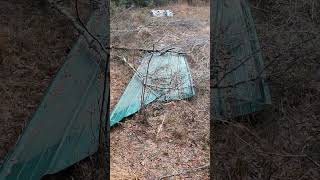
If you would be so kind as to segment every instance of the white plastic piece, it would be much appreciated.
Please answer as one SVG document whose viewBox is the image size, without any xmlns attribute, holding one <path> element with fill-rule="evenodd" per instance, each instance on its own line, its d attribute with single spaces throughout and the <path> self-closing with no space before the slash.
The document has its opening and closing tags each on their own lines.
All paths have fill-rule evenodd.
<svg viewBox="0 0 320 180">
<path fill-rule="evenodd" d="M 172 17 L 173 15 L 172 11 L 168 10 L 151 10 L 151 15 L 155 17 L 166 17 L 164 16 Z"/>
<path fill-rule="evenodd" d="M 169 11 L 171 10 L 166 10 L 166 16 L 172 17 L 173 16 L 173 12 Z"/>
</svg>

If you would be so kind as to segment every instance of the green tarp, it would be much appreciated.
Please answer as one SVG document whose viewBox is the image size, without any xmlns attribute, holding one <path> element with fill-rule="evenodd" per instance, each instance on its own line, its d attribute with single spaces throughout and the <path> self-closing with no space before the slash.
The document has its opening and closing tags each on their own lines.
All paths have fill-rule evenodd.
<svg viewBox="0 0 320 180">
<path fill-rule="evenodd" d="M 31 180 L 40 179 L 43 175 L 55 173 L 79 161 L 96 152 L 98 147 L 99 127 L 99 116 L 101 104 L 103 78 L 99 77 L 100 68 L 96 61 L 101 57 L 91 49 L 82 35 L 69 54 L 64 65 L 60 69 L 52 83 L 48 89 L 43 100 L 24 131 L 11 153 L 9 153 L 0 169 L 0 180 Z M 92 15 L 87 25 L 88 30 L 104 44 L 106 44 L 108 32 L 107 25 L 107 17 L 104 11 L 97 10 Z"/>
<path fill-rule="evenodd" d="M 140 109 L 142 104 L 146 105 L 156 100 L 166 101 L 167 100 L 176 100 L 193 97 L 195 93 L 190 70 L 185 57 L 182 54 L 168 52 L 164 54 L 157 53 L 148 55 L 143 58 L 140 65 L 128 85 L 116 106 L 115 107 L 110 116 L 110 126 L 114 125 L 125 117 L 132 115 Z"/>
<path fill-rule="evenodd" d="M 213 99 L 212 106 L 214 107 L 215 119 L 220 119 L 231 118 L 252 113 L 263 109 L 266 105 L 271 104 L 270 92 L 265 80 L 264 65 L 257 36 L 249 6 L 246 0 L 215 0 L 213 6 L 212 18 L 213 24 L 212 43 L 213 49 L 213 74 L 212 91 Z"/>
<path fill-rule="evenodd" d="M 95 60 L 97 60 L 97 54 L 93 54 L 84 39 L 80 38 L 52 83 L 44 99 L 25 130 L 11 154 L 8 155 L 6 160 L 0 170 L 0 180 L 19 179 L 29 180 L 34 179 L 40 179 L 43 175 L 55 173 L 81 160 L 97 151 L 99 131 L 99 116 L 102 91 L 102 78 L 99 78 L 99 67 Z M 140 65 L 110 116 L 110 127 L 124 118 L 138 111 L 141 107 L 141 101 L 146 105 L 156 100 L 166 101 L 169 100 L 178 100 L 191 97 L 195 94 L 190 70 L 184 55 L 168 52 L 163 54 L 157 53 L 146 55 L 141 61 Z M 87 26 L 102 42 L 105 40 L 105 30 L 102 22 L 106 22 L 104 18 L 94 14 Z M 95 31 L 98 29 L 102 31 Z"/>
</svg>

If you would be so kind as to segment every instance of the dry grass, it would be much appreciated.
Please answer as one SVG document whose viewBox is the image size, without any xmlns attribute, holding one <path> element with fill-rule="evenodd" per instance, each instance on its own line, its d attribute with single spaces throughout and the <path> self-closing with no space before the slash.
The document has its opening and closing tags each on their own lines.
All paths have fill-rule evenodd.
<svg viewBox="0 0 320 180">
<path fill-rule="evenodd" d="M 50 8 L 39 5 L 37 1 L 0 1 L 0 8 L 0 94 L 0 104 L 0 161 L 4 158 L 8 151 L 12 149 L 18 138 L 36 110 L 42 99 L 46 90 L 53 79 L 58 70 L 64 62 L 66 56 L 79 36 L 67 19 L 57 12 Z M 88 179 L 89 171 L 92 166 L 90 161 L 84 161 L 51 178 L 52 179 L 67 179 L 74 176 L 78 179 Z M 84 22 L 88 19 L 89 12 L 87 8 L 85 0 L 79 3 L 80 12 Z M 71 3 L 68 8 L 72 7 Z"/>
<path fill-rule="evenodd" d="M 320 96 L 319 75 L 316 75 L 319 70 L 319 13 L 312 9 L 318 9 L 320 4 L 316 1 L 252 1 L 252 10 L 259 38 L 263 51 L 265 65 L 271 64 L 267 70 L 267 79 L 270 86 L 273 104 L 272 108 L 251 117 L 229 123 L 224 123 L 215 126 L 212 132 L 214 137 L 213 146 L 213 165 L 215 170 L 214 174 L 217 179 L 318 179 L 320 166 L 319 144 L 320 136 L 319 130 L 320 108 L 319 104 Z"/>
<path fill-rule="evenodd" d="M 187 17 L 181 22 L 178 16 L 168 27 L 173 27 L 168 31 L 170 35 L 163 38 L 158 43 L 169 44 L 173 42 L 172 37 L 182 50 L 191 50 L 187 43 L 193 44 L 192 49 L 195 53 L 189 59 L 192 67 L 198 95 L 191 101 L 182 101 L 171 104 L 154 104 L 147 108 L 147 115 L 151 125 L 148 129 L 139 123 L 139 114 L 134 116 L 135 120 L 124 121 L 125 128 L 118 126 L 112 129 L 112 150 L 114 156 L 111 175 L 115 179 L 141 179 L 159 176 L 195 166 L 199 166 L 209 161 L 208 135 L 209 129 L 208 112 L 208 79 L 209 75 L 208 62 L 208 52 L 209 26 L 208 18 L 204 14 L 201 27 L 205 27 L 204 34 L 197 33 L 199 24 L 193 24 L 198 20 L 189 21 Z M 40 10 L 36 4 L 19 1 L 15 3 L 4 1 L 1 5 L 1 34 L 0 40 L 1 54 L 1 94 L 1 119 L 0 136 L 1 140 L 0 157 L 3 158 L 12 147 L 41 100 L 45 91 L 78 36 L 65 18 L 51 10 L 47 13 Z M 141 32 L 134 34 L 119 34 L 121 41 L 120 45 L 132 47 L 144 45 L 147 49 L 165 30 L 155 33 L 149 31 L 157 28 L 167 21 L 158 19 L 153 26 L 144 28 Z M 93 177 L 95 162 L 88 158 L 53 176 L 49 176 L 44 179 L 89 179 Z M 111 101 L 112 106 L 116 103 L 132 74 L 129 68 L 114 58 L 111 63 L 113 76 L 112 81 L 117 86 L 111 86 L 113 95 Z M 204 13 L 208 15 L 208 8 L 202 8 L 203 12 L 196 8 L 190 8 L 184 5 L 181 11 L 179 6 L 172 7 L 180 17 L 200 15 Z M 131 25 L 146 25 L 143 21 L 149 19 L 146 9 L 137 9 L 130 12 L 135 19 L 130 22 L 139 22 Z M 121 52 L 120 56 L 124 56 L 136 65 L 141 54 L 137 52 Z M 168 121 L 164 123 L 163 130 L 154 138 L 159 125 L 158 114 L 163 114 Z M 194 174 L 194 177 L 208 177 L 208 171 L 202 170 Z M 139 158 L 145 158 L 142 165 L 132 168 L 132 162 L 139 162 Z M 163 163 L 152 162 L 153 169 L 149 167 L 148 163 L 160 158 L 160 154 L 163 158 Z M 193 43 L 197 41 L 194 35 L 200 35 L 206 41 Z M 131 140 L 131 134 L 140 139 L 148 141 L 141 144 L 137 139 Z M 88 12 L 82 10 L 83 20 L 87 18 Z M 176 31 L 191 28 L 190 33 Z M 190 115 L 189 111 L 200 111 L 197 115 Z M 147 42 L 141 42 L 141 37 L 149 37 L 144 39 Z M 201 59 L 201 65 L 193 63 Z M 128 154 L 125 156 L 117 156 L 124 152 Z M 124 150 L 131 146 L 135 149 Z M 185 14 L 189 9 L 192 14 Z M 207 75 L 201 78 L 201 73 Z M 140 41 L 135 41 L 134 36 Z M 143 151 L 148 153 L 141 155 Z M 127 161 L 122 161 L 124 157 Z M 15 22 L 11 23 L 13 18 Z M 153 158 L 149 159 L 151 154 Z"/>
<path fill-rule="evenodd" d="M 64 61 L 64 56 L 66 56 L 72 45 L 76 37 L 74 31 L 71 26 L 66 26 L 67 22 L 60 16 L 54 13 L 50 12 L 46 15 L 41 14 L 37 7 L 29 3 L 16 1 L 15 3 L 2 1 L 0 3 L 1 10 L 0 17 L 0 29 L 1 33 L 6 35 L 6 43 L 1 44 L 0 70 L 1 74 L 1 78 L 0 93 L 2 94 L 0 102 L 1 102 L 0 110 L 1 114 L 0 121 L 0 157 L 3 158 L 8 151 L 15 143 L 32 114 L 35 111 L 43 96 L 45 91 L 58 69 Z"/>
<path fill-rule="evenodd" d="M 167 103 L 156 102 L 147 106 L 144 113 L 139 112 L 131 117 L 127 118 L 111 129 L 111 179 L 155 179 L 209 163 L 209 85 L 209 7 L 191 7 L 185 4 L 177 4 L 160 8 L 173 10 L 174 18 L 154 18 L 150 17 L 149 12 L 150 8 L 145 8 L 133 9 L 125 11 L 121 14 L 113 14 L 114 20 L 111 25 L 112 44 L 116 46 L 132 48 L 139 48 L 152 49 L 153 43 L 156 49 L 161 49 L 165 47 L 174 47 L 178 50 L 183 51 L 188 53 L 188 60 L 192 73 L 196 89 L 196 96 L 190 100 L 184 100 Z M 113 51 L 111 65 L 111 109 L 112 109 L 124 90 L 133 73 L 128 66 L 120 61 L 119 56 L 124 57 L 131 63 L 137 66 L 142 53 L 134 51 Z M 205 168 L 194 173 L 186 173 L 174 177 L 178 179 L 208 179 L 208 172 Z M 146 124 L 141 120 L 146 117 L 148 124 Z M 162 123 L 162 129 L 158 129 Z"/>
<path fill-rule="evenodd" d="M 213 132 L 215 140 L 213 163 L 217 179 L 317 179 L 319 175 L 319 143 L 320 137 L 319 128 L 320 104 L 319 77 L 316 73 L 319 68 L 319 26 L 320 20 L 319 5 L 318 1 L 271 1 L 265 0 L 252 3 L 262 2 L 253 11 L 258 33 L 266 63 L 276 60 L 276 63 L 267 69 L 268 81 L 272 91 L 273 108 L 257 115 L 241 124 L 237 123 L 216 126 Z M 149 18 L 148 8 L 126 10 L 113 21 L 118 23 L 112 25 L 112 43 L 117 46 L 151 49 L 153 44 L 159 49 L 168 45 L 174 46 L 189 54 L 188 60 L 195 83 L 197 95 L 193 99 L 166 103 L 154 103 L 147 107 L 146 114 L 149 127 L 142 123 L 140 112 L 111 129 L 111 178 L 116 179 L 152 179 L 201 166 L 209 162 L 209 44 L 209 7 L 190 7 L 183 4 L 166 7 L 174 12 L 174 18 Z M 14 144 L 31 115 L 35 111 L 54 75 L 63 62 L 77 35 L 65 19 L 56 13 L 43 14 L 30 3 L 17 1 L 0 1 L 0 76 L 1 80 L 0 89 L 1 96 L 0 117 L 0 155 L 2 159 Z M 137 66 L 142 53 L 131 51 L 114 51 L 111 65 L 112 85 L 111 108 L 116 104 L 132 75 L 130 69 L 117 58 L 124 57 Z M 65 171 L 60 179 L 74 178 L 79 179 L 89 179 L 92 166 L 91 161 L 87 159 Z M 185 179 L 208 179 L 208 170 L 200 170 L 193 173 L 187 173 L 176 178 Z M 158 133 L 158 128 L 164 118 L 162 130 Z M 300 44 L 299 43 L 310 38 L 313 40 Z"/>
</svg>

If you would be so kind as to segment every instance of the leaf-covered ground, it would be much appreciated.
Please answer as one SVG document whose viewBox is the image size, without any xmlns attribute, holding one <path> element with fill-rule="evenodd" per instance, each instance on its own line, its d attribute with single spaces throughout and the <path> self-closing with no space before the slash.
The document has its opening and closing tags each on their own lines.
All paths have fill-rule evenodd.
<svg viewBox="0 0 320 180">
<path fill-rule="evenodd" d="M 209 6 L 189 6 L 182 3 L 159 8 L 162 9 L 169 9 L 174 12 L 174 17 L 151 17 L 149 12 L 152 8 L 139 8 L 121 11 L 112 15 L 111 34 L 113 46 L 118 47 L 152 49 L 154 44 L 155 49 L 170 48 L 187 53 L 188 64 L 191 68 L 196 94 L 191 100 L 172 101 L 167 103 L 157 102 L 147 105 L 144 113 L 139 112 L 131 117 L 125 119 L 119 124 L 111 128 L 111 161 L 111 179 L 157 179 L 161 177 L 178 173 L 174 178 L 183 179 L 208 179 L 209 149 L 209 29 Z M 119 99 L 130 79 L 133 74 L 132 70 L 120 58 L 124 58 L 137 67 L 139 58 L 144 54 L 133 50 L 112 50 L 111 71 L 111 110 Z M 206 166 L 191 173 L 186 172 L 202 166 Z M 159 127 L 163 122 L 162 128 L 159 132 Z"/>
</svg>

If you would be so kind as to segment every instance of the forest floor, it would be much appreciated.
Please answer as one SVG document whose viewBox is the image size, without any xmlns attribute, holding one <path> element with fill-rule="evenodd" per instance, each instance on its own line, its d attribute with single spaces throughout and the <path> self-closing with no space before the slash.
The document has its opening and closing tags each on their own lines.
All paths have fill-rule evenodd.
<svg viewBox="0 0 320 180">
<path fill-rule="evenodd" d="M 79 35 L 68 19 L 58 12 L 46 5 L 41 5 L 39 1 L 25 1 L 21 0 L 13 1 L 0 1 L 0 95 L 0 165 L 8 152 L 12 151 L 15 144 L 45 95 L 46 91 L 59 69 L 63 64 L 69 52 Z M 53 179 L 69 179 L 73 177 L 85 179 L 87 176 L 82 175 L 83 170 L 88 170 L 88 166 L 84 167 L 76 165 L 70 168 L 67 172 L 63 172 L 61 176 L 53 177 Z M 89 16 L 88 3 L 81 0 L 79 3 L 79 12 L 83 21 L 86 22 Z M 64 5 L 74 15 L 75 13 L 74 4 Z"/>
<path fill-rule="evenodd" d="M 267 81 L 271 89 L 272 101 L 272 108 L 242 123 L 222 124 L 213 129 L 214 138 L 213 159 L 214 173 L 218 179 L 313 179 L 319 178 L 320 158 L 320 135 L 319 131 L 320 107 L 319 43 L 320 15 L 318 1 L 288 1 L 282 0 L 275 2 L 267 1 L 251 2 L 253 15 L 265 63 L 277 62 L 267 69 Z M 174 17 L 150 17 L 150 8 L 131 8 L 126 10 L 119 8 L 112 12 L 111 27 L 112 45 L 116 47 L 152 49 L 171 48 L 187 53 L 187 59 L 190 66 L 196 92 L 195 96 L 189 100 L 174 101 L 169 103 L 155 102 L 147 106 L 144 113 L 139 112 L 111 128 L 111 179 L 154 179 L 169 175 L 178 174 L 177 179 L 209 179 L 208 165 L 209 161 L 209 36 L 209 6 L 191 6 L 180 4 L 160 8 L 173 10 Z M 36 4 L 23 1 L 9 1 L 0 1 L 0 139 L 0 162 L 13 146 L 42 99 L 47 88 L 79 35 L 72 27 L 65 17 L 52 10 L 40 10 Z M 121 60 L 125 58 L 137 67 L 139 59 L 143 56 L 143 52 L 132 50 L 113 50 L 110 64 L 111 68 L 111 111 L 116 104 L 133 74 L 132 70 Z M 61 176 L 52 179 L 88 179 L 92 177 L 93 168 L 89 158 L 67 169 Z M 158 134 L 158 129 L 163 120 L 163 128 Z M 140 120 L 146 117 L 148 126 Z M 86 18 L 88 12 L 84 11 L 80 13 Z M 87 7 L 84 3 L 80 8 L 84 9 Z"/>
<path fill-rule="evenodd" d="M 3 158 L 8 151 L 13 147 L 17 139 L 35 111 L 41 101 L 48 86 L 59 68 L 64 62 L 66 56 L 77 38 L 77 34 L 66 18 L 55 12 L 42 10 L 36 2 L 29 2 L 19 1 L 15 2 L 7 1 L 0 1 L 0 82 L 1 80 L 0 89 L 0 115 L 1 113 L 0 122 L 0 158 Z"/>
<path fill-rule="evenodd" d="M 267 76 L 266 80 L 271 90 L 272 104 L 268 109 L 237 121 L 232 121 L 215 125 L 211 131 L 213 139 L 212 156 L 215 179 L 297 179 L 304 180 L 319 179 L 320 159 L 320 135 L 319 131 L 320 123 L 320 65 L 319 61 L 320 53 L 319 48 L 320 12 L 315 10 L 320 8 L 320 3 L 315 1 L 250 1 L 251 10 L 261 47 Z"/>
<path fill-rule="evenodd" d="M 147 106 L 143 113 L 147 120 L 148 125 L 142 122 L 143 116 L 140 111 L 131 117 L 125 119 L 111 129 L 110 139 L 111 143 L 111 157 L 110 161 L 111 171 L 111 179 L 158 179 L 167 175 L 180 174 L 174 177 L 181 179 L 209 179 L 209 173 L 209 94 L 209 33 L 210 29 L 209 16 L 209 6 L 189 6 L 185 4 L 175 4 L 158 8 L 161 9 L 169 9 L 174 13 L 173 17 L 151 17 L 149 13 L 152 8 L 136 8 L 123 11 L 119 10 L 113 13 L 111 17 L 111 41 L 113 47 L 125 47 L 129 49 L 150 49 L 175 48 L 175 51 L 186 52 L 194 83 L 196 94 L 191 100 L 184 100 L 168 102 L 154 102 Z M 137 67 L 139 60 L 144 53 L 134 50 L 113 50 L 111 58 L 111 110 L 116 104 L 132 76 L 134 72 L 120 58 L 124 58 Z M 163 120 L 162 131 L 157 131 Z M 191 173 L 186 172 L 200 167 L 201 168 Z"/>
<path fill-rule="evenodd" d="M 173 10 L 174 16 L 169 18 L 156 18 L 149 15 L 150 8 L 134 8 L 113 14 L 111 27 L 112 45 L 130 48 L 141 48 L 152 49 L 153 45 L 158 49 L 171 46 L 188 54 L 187 59 L 192 72 L 196 95 L 190 100 L 175 101 L 170 103 L 155 102 L 146 107 L 145 112 L 149 126 L 140 122 L 140 112 L 111 128 L 111 179 L 152 179 L 164 176 L 196 169 L 195 173 L 182 173 L 179 179 L 208 179 L 209 151 L 209 6 L 203 7 L 190 7 L 186 5 L 174 5 L 161 8 Z M 65 17 L 52 9 L 44 9 L 36 2 L 29 3 L 24 1 L 18 1 L 14 3 L 10 1 L 0 1 L 0 76 L 1 80 L 0 89 L 0 105 L 0 159 L 3 159 L 12 148 L 41 101 L 47 88 L 64 61 L 66 56 L 79 35 Z M 111 110 L 119 99 L 132 75 L 131 69 L 119 59 L 124 57 L 131 63 L 138 67 L 138 61 L 143 54 L 136 51 L 112 51 L 111 65 Z M 73 166 L 46 179 L 89 179 L 93 177 L 94 167 L 90 157 Z M 87 3 L 80 1 L 80 13 L 84 22 L 88 16 Z M 163 119 L 163 130 L 157 134 L 157 130 Z M 75 4 L 68 4 L 72 8 Z"/>
</svg>

